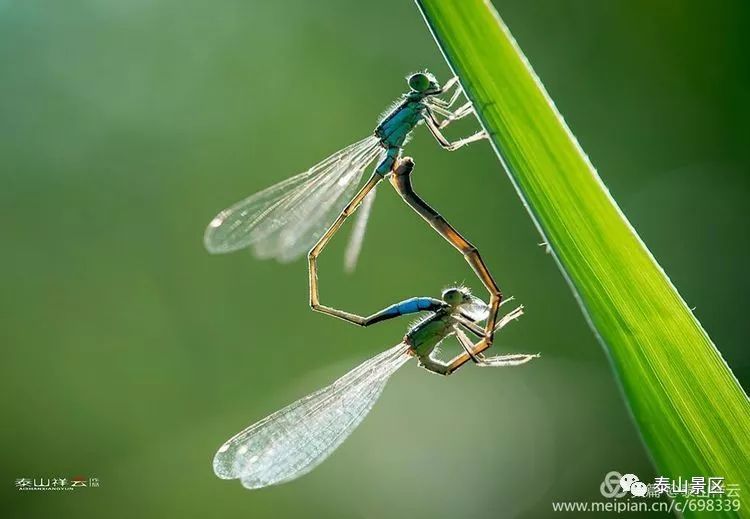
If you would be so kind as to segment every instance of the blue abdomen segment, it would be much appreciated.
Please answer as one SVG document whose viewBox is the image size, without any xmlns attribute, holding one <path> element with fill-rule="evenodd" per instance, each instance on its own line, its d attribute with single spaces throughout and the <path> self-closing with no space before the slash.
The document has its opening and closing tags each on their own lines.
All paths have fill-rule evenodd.
<svg viewBox="0 0 750 519">
<path fill-rule="evenodd" d="M 442 301 L 428 297 L 415 297 L 392 305 L 384 309 L 373 316 L 370 322 L 373 323 L 400 316 L 425 311 L 434 311 L 442 307 Z"/>
<path fill-rule="evenodd" d="M 397 147 L 392 147 L 387 149 L 385 158 L 383 160 L 376 168 L 375 172 L 382 176 L 384 176 L 391 172 L 397 159 L 401 152 L 401 149 Z"/>
<path fill-rule="evenodd" d="M 421 297 L 416 297 L 401 302 L 391 306 L 392 310 L 398 312 L 398 315 L 402 315 L 419 312 L 420 311 L 428 310 L 432 307 L 433 301 L 431 298 Z"/>
</svg>

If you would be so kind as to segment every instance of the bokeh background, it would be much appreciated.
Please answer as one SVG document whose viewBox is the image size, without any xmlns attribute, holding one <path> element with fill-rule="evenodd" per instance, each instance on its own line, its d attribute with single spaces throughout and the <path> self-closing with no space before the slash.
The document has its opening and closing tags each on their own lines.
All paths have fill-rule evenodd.
<svg viewBox="0 0 750 519">
<path fill-rule="evenodd" d="M 405 89 L 404 75 L 426 66 L 444 79 L 449 72 L 416 9 L 410 2 L 128 0 L 0 0 L 0 216 L 3 222 L 0 305 L 2 405 L 0 493 L 3 517 L 550 517 L 552 500 L 597 500 L 603 475 L 610 470 L 634 472 L 644 480 L 655 476 L 602 350 L 488 145 L 481 143 L 452 154 L 443 152 L 421 128 L 410 145 L 417 190 L 478 246 L 505 292 L 524 304 L 528 314 L 501 334 L 497 350 L 542 353 L 542 359 L 520 369 L 484 370 L 469 367 L 448 379 L 428 375 L 411 363 L 397 373 L 369 418 L 329 460 L 311 474 L 291 484 L 253 492 L 214 477 L 210 463 L 217 446 L 242 427 L 339 376 L 359 362 L 400 341 L 408 322 L 393 321 L 365 330 L 308 311 L 305 262 L 284 265 L 256 260 L 248 253 L 211 257 L 202 247 L 203 228 L 217 211 L 246 195 L 297 172 L 372 131 L 379 113 Z M 744 2 L 593 0 L 539 1 L 502 0 L 497 7 L 618 202 L 697 315 L 745 387 L 750 383 L 750 356 L 747 349 L 749 134 L 748 10 Z M 414 295 L 436 295 L 447 283 L 464 281 L 482 292 L 466 264 L 384 185 L 378 198 L 358 270 L 351 277 L 342 272 L 343 233 L 326 252 L 321 263 L 322 301 L 364 313 Z M 17 492 L 15 478 L 97 476 L 102 486 L 68 493 Z M 447 132 L 454 137 L 475 130 L 470 120 Z"/>
</svg>

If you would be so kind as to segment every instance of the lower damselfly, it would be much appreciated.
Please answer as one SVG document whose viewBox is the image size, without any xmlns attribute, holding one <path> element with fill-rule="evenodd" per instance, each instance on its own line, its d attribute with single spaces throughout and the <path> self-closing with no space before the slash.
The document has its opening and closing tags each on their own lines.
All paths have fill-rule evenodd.
<svg viewBox="0 0 750 519">
<path fill-rule="evenodd" d="M 213 465 L 215 474 L 222 479 L 240 479 L 243 486 L 253 489 L 291 481 L 311 471 L 331 454 L 353 431 L 371 410 L 391 375 L 413 357 L 421 366 L 434 374 L 449 375 L 470 360 L 483 367 L 518 366 L 539 356 L 535 354 L 513 354 L 489 357 L 473 353 L 473 344 L 467 332 L 483 338 L 485 330 L 476 323 L 488 318 L 489 307 L 463 287 L 451 287 L 443 291 L 441 299 L 426 297 L 412 298 L 390 306 L 366 319 L 372 324 L 404 315 L 425 312 L 425 316 L 412 325 L 400 343 L 361 364 L 331 384 L 295 402 L 248 427 L 223 444 L 214 457 Z M 464 351 L 449 361 L 442 361 L 437 356 L 437 346 L 450 336 L 456 336 Z M 523 307 L 517 307 L 495 323 L 495 332 L 522 315 Z"/>
</svg>

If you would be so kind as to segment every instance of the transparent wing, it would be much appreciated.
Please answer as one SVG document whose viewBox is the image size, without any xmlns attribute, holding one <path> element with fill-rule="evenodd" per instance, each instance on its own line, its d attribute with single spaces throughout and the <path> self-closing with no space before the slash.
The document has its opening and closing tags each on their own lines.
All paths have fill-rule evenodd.
<svg viewBox="0 0 750 519">
<path fill-rule="evenodd" d="M 294 200 L 287 204 L 295 207 L 281 207 L 276 211 L 282 214 L 285 222 L 276 229 L 265 234 L 261 240 L 254 244 L 254 251 L 259 258 L 274 258 L 282 262 L 291 261 L 308 252 L 329 227 L 356 193 L 365 168 L 384 151 L 376 139 L 372 137 L 365 140 L 361 149 L 343 159 L 325 181 L 315 182 L 307 191 L 300 193 L 304 200 Z"/>
<path fill-rule="evenodd" d="M 364 170 L 383 151 L 376 137 L 370 136 L 339 151 L 308 170 L 282 182 L 250 196 L 218 214 L 207 227 L 204 237 L 205 246 L 211 253 L 226 253 L 253 245 L 257 255 L 264 258 L 276 258 L 283 261 L 292 260 L 308 250 L 330 225 L 356 190 Z"/>
<path fill-rule="evenodd" d="M 364 199 L 357 213 L 354 226 L 345 252 L 345 256 L 344 260 L 345 270 L 350 273 L 354 271 L 360 254 L 368 221 L 371 213 L 375 198 L 376 189 L 372 189 Z"/>
<path fill-rule="evenodd" d="M 246 488 L 258 488 L 291 480 L 309 472 L 333 452 L 361 422 L 372 407 L 384 388 L 389 377 L 410 358 L 406 352 L 408 347 L 402 343 L 366 361 L 330 385 L 299 400 L 249 427 L 226 442 L 215 455 L 213 464 L 216 475 L 224 479 L 240 479 Z"/>
<path fill-rule="evenodd" d="M 482 300 L 472 295 L 469 295 L 469 301 L 460 305 L 459 306 L 461 312 L 467 317 L 475 321 L 481 321 L 486 319 L 489 315 L 489 306 Z"/>
</svg>

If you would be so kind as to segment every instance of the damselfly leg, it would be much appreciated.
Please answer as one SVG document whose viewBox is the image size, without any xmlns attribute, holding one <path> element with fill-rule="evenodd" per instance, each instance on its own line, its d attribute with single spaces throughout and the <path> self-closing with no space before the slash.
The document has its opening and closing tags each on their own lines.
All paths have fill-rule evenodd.
<svg viewBox="0 0 750 519">
<path fill-rule="evenodd" d="M 408 157 L 399 161 L 389 178 L 392 184 L 403 200 L 430 224 L 441 236 L 462 253 L 489 293 L 490 297 L 489 313 L 486 323 L 483 341 L 486 346 L 478 345 L 474 349 L 484 350 L 492 344 L 498 309 L 502 301 L 502 294 L 477 249 L 437 212 L 414 192 L 411 182 L 411 175 L 414 165 L 413 160 Z M 343 211 L 308 254 L 310 297 L 310 305 L 312 309 L 362 326 L 366 326 L 364 317 L 349 312 L 320 304 L 317 260 L 323 250 L 348 217 L 354 214 L 364 199 L 377 185 L 383 177 L 375 173 Z"/>
<path fill-rule="evenodd" d="M 490 347 L 486 343 L 485 339 L 480 340 L 478 344 L 473 344 L 467 336 L 463 342 L 458 334 L 456 334 L 461 344 L 465 351 L 453 358 L 449 363 L 449 374 L 454 372 L 465 364 L 471 360 L 478 364 L 490 359 L 495 359 L 495 357 L 487 358 L 482 355 L 482 352 Z M 495 333 L 511 322 L 519 318 L 523 313 L 523 307 L 520 306 L 507 314 L 500 319 L 495 326 L 494 331 Z M 478 337 L 483 338 L 484 331 L 480 329 L 479 334 L 475 327 L 465 326 L 465 323 L 458 321 Z M 521 354 L 530 357 L 527 361 L 537 357 L 539 355 Z"/>
<path fill-rule="evenodd" d="M 502 293 L 476 248 L 467 240 L 443 217 L 414 192 L 411 181 L 411 175 L 415 162 L 409 157 L 402 159 L 390 179 L 391 183 L 404 201 L 418 213 L 437 232 L 461 253 L 479 278 L 489 293 L 490 297 L 488 317 L 486 321 L 484 340 L 488 347 L 492 344 L 494 333 L 497 312 L 502 301 Z"/>
<path fill-rule="evenodd" d="M 320 304 L 319 297 L 317 259 L 320 254 L 330 240 L 343 224 L 346 219 L 354 213 L 366 197 L 377 185 L 383 178 L 380 174 L 375 173 L 346 206 L 338 217 L 310 251 L 308 255 L 309 282 L 310 296 L 310 305 L 313 310 L 328 314 L 333 316 L 356 324 L 360 324 L 361 317 L 350 313 Z"/>
<path fill-rule="evenodd" d="M 454 112 L 452 112 L 438 105 L 430 105 L 430 108 L 435 112 L 446 118 L 442 121 L 436 121 L 436 125 L 440 130 L 452 122 L 463 118 L 475 112 L 470 101 L 464 105 L 460 107 Z"/>
<path fill-rule="evenodd" d="M 437 349 L 432 350 L 427 353 L 416 351 L 420 366 L 431 372 L 445 376 L 450 375 L 456 371 L 470 360 L 481 367 L 490 367 L 513 366 L 524 364 L 540 355 L 514 354 L 491 357 L 485 357 L 480 353 L 473 353 L 474 345 L 464 330 L 471 332 L 480 338 L 484 336 L 484 330 L 473 322 L 465 318 L 459 312 L 452 315 L 454 322 L 452 333 L 465 351 L 448 361 L 444 361 L 437 358 Z M 518 319 L 523 313 L 523 307 L 519 306 L 500 319 L 493 330 L 497 332 L 511 322 Z M 405 340 L 409 343 L 409 335 Z"/>
<path fill-rule="evenodd" d="M 540 356 L 537 354 L 512 354 L 489 357 L 485 357 L 482 353 L 474 353 L 474 345 L 472 341 L 463 330 L 462 326 L 481 337 L 474 328 L 466 326 L 462 321 L 460 326 L 456 326 L 454 330 L 456 337 L 466 352 L 458 356 L 448 363 L 451 370 L 454 371 L 459 368 L 470 359 L 480 367 L 498 367 L 517 366 L 528 362 Z M 495 327 L 495 331 L 498 331 L 510 322 L 520 317 L 523 313 L 523 307 L 518 307 L 503 317 Z M 469 358 L 460 362 L 466 355 Z"/>
</svg>

